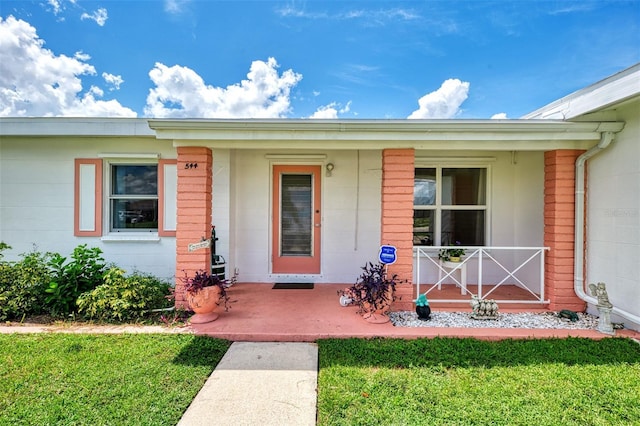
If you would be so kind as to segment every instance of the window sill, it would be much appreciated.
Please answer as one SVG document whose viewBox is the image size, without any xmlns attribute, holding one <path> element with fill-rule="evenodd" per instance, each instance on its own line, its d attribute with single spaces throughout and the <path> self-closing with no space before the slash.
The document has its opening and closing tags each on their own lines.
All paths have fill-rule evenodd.
<svg viewBox="0 0 640 426">
<path fill-rule="evenodd" d="M 152 233 L 124 233 L 112 234 L 106 235 L 101 237 L 101 241 L 108 242 L 159 242 L 160 238 L 156 232 Z"/>
</svg>

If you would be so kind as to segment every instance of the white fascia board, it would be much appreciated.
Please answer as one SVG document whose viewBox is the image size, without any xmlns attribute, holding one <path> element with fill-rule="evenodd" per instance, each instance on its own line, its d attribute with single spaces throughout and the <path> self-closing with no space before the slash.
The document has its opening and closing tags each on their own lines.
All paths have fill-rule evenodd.
<svg viewBox="0 0 640 426">
<path fill-rule="evenodd" d="M 187 147 L 200 146 L 215 149 L 270 150 L 304 151 L 331 150 L 374 150 L 397 149 L 436 150 L 466 151 L 544 151 L 562 149 L 574 149 L 587 150 L 596 145 L 599 139 L 594 138 L 587 140 L 541 140 L 537 141 L 529 140 L 490 140 L 482 141 L 478 140 L 468 141 L 440 140 L 426 141 L 384 141 L 342 140 L 317 140 L 313 141 L 305 140 L 275 140 L 271 141 L 257 140 L 173 140 L 173 147 Z"/>
<path fill-rule="evenodd" d="M 150 127 L 156 130 L 158 139 L 172 139 L 175 146 L 189 146 L 198 145 L 216 148 L 255 149 L 289 149 L 293 148 L 359 149 L 410 148 L 423 149 L 484 149 L 513 150 L 516 145 L 518 149 L 541 150 L 565 148 L 570 149 L 590 148 L 603 131 L 620 131 L 624 123 L 581 122 L 577 123 L 547 120 L 286 120 L 150 120 Z"/>
<path fill-rule="evenodd" d="M 590 86 L 577 91 L 532 112 L 522 117 L 524 119 L 542 119 L 569 120 L 579 116 L 598 111 L 640 96 L 640 63 L 639 63 Z"/>
<path fill-rule="evenodd" d="M 50 117 L 25 118 L 19 117 L 0 118 L 0 136 L 35 136 L 39 137 L 46 136 L 91 136 L 100 137 L 155 136 L 155 132 L 149 128 L 147 119 L 131 118 L 84 118 Z"/>
</svg>

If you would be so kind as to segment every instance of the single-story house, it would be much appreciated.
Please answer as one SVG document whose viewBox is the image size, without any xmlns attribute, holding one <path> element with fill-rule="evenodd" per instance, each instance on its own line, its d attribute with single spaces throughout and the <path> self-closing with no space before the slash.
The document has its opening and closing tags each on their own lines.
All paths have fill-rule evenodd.
<svg viewBox="0 0 640 426">
<path fill-rule="evenodd" d="M 32 249 L 69 253 L 80 243 L 101 248 L 106 259 L 130 271 L 138 270 L 176 281 L 177 304 L 184 304 L 183 275 L 211 268 L 212 251 L 221 258 L 227 278 L 236 273 L 240 282 L 271 283 L 282 281 L 352 284 L 367 261 L 378 261 L 381 246 L 395 247 L 394 262 L 387 267 L 402 279 L 394 309 L 410 309 L 417 292 L 431 291 L 452 280 L 465 290 L 491 298 L 494 288 L 512 284 L 525 292 L 514 301 L 550 309 L 593 310 L 596 299 L 589 292 L 587 284 L 605 281 L 616 319 L 631 328 L 640 329 L 640 64 L 516 120 L 381 120 L 235 119 L 0 118 L 0 239 L 14 248 L 4 254 L 9 261 Z M 465 249 L 466 255 L 461 267 L 438 260 L 437 251 L 454 243 Z M 212 247 L 206 246 L 214 225 L 217 239 Z"/>
</svg>

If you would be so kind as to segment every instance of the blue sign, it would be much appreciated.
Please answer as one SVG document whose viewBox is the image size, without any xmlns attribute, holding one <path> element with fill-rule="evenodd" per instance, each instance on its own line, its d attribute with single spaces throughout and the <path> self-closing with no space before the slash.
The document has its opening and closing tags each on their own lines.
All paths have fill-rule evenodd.
<svg viewBox="0 0 640 426">
<path fill-rule="evenodd" d="M 384 264 L 391 264 L 395 263 L 397 259 L 396 252 L 396 247 L 389 245 L 382 245 L 380 248 L 379 257 L 379 261 Z"/>
</svg>

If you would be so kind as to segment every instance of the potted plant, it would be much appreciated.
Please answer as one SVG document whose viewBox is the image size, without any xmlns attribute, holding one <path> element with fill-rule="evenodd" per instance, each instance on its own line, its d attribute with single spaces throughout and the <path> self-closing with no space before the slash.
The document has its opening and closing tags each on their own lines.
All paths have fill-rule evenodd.
<svg viewBox="0 0 640 426">
<path fill-rule="evenodd" d="M 363 271 L 355 284 L 348 288 L 338 292 L 343 296 L 347 296 L 350 300 L 350 304 L 354 304 L 360 307 L 358 311 L 366 321 L 374 323 L 385 323 L 389 321 L 388 313 L 390 309 L 391 303 L 395 298 L 394 293 L 396 285 L 398 281 L 397 275 L 388 276 L 386 266 L 381 263 L 375 264 L 368 262 L 362 269 Z"/>
<path fill-rule="evenodd" d="M 460 247 L 460 242 L 456 240 L 455 246 L 453 245 L 449 248 L 444 248 L 440 250 L 438 254 L 438 258 L 443 261 L 455 262 L 459 262 L 461 257 L 465 254 L 465 250 Z"/>
<path fill-rule="evenodd" d="M 224 303 L 226 312 L 229 308 L 229 297 L 227 293 L 228 283 L 226 279 L 222 279 L 216 274 L 212 274 L 205 271 L 196 271 L 194 277 L 188 277 L 185 271 L 184 284 L 188 303 L 190 308 L 195 314 L 190 318 L 190 322 L 194 324 L 204 323 L 213 321 L 217 319 L 219 315 L 215 311 L 220 304 Z"/>
</svg>

